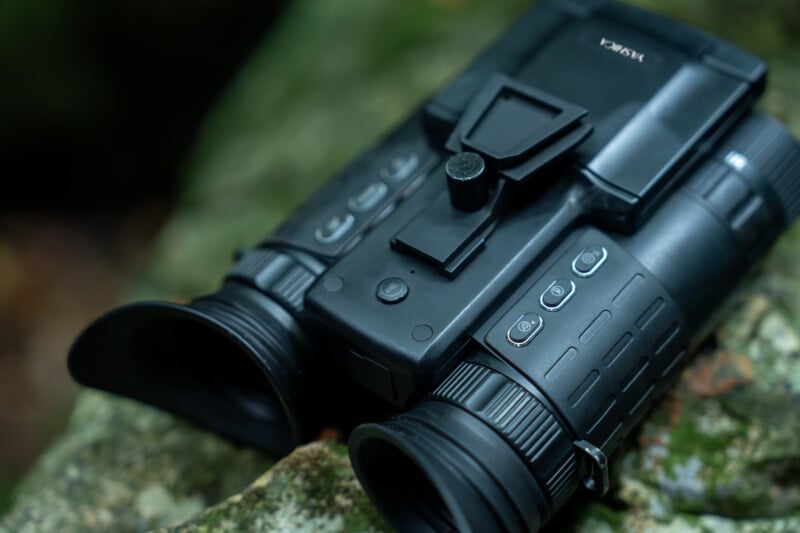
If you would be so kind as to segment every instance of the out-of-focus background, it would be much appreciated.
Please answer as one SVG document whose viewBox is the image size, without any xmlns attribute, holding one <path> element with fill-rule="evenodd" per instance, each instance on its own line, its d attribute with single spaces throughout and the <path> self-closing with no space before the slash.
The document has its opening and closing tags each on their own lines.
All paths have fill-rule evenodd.
<svg viewBox="0 0 800 533">
<path fill-rule="evenodd" d="M 160 2 L 152 0 L 7 0 L 0 4 L 0 156 L 3 191 L 0 195 L 0 516 L 11 503 L 11 488 L 63 426 L 77 390 L 66 373 L 65 354 L 72 339 L 95 315 L 132 297 L 182 297 L 213 288 L 238 247 L 253 244 L 297 205 L 314 187 L 449 78 L 529 4 L 521 0 L 312 1 L 203 0 Z M 800 132 L 796 101 L 800 94 L 800 3 L 796 0 L 636 0 L 638 4 L 700 26 L 766 58 L 773 70 L 767 108 Z"/>
<path fill-rule="evenodd" d="M 0 171 L 3 187 L 0 197 L 0 477 L 0 513 L 9 503 L 9 488 L 63 424 L 76 390 L 66 374 L 65 351 L 80 328 L 104 309 L 120 301 L 127 280 L 140 270 L 150 243 L 176 203 L 180 172 L 204 116 L 279 16 L 284 3 L 250 0 L 201 1 L 10 0 L 0 3 Z"/>
</svg>

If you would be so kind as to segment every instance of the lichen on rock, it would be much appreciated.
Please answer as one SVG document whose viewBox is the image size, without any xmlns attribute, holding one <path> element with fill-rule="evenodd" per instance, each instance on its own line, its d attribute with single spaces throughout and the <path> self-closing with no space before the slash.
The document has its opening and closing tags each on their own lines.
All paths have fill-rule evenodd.
<svg viewBox="0 0 800 533">
<path fill-rule="evenodd" d="M 210 508 L 181 525 L 164 530 L 174 533 L 224 531 L 317 532 L 321 533 L 345 531 L 373 532 L 387 531 L 388 527 L 366 497 L 350 467 L 346 446 L 328 441 L 322 441 L 299 447 L 286 458 L 280 461 L 245 490 Z"/>
<path fill-rule="evenodd" d="M 100 531 L 141 531 L 182 521 L 221 499 L 242 489 L 272 464 L 270 459 L 252 450 L 243 449 L 153 408 L 96 391 L 84 391 L 79 398 L 65 433 L 47 452 L 18 488 L 14 507 L 0 522 L 0 531 L 19 532 L 48 531 L 71 532 Z"/>
</svg>

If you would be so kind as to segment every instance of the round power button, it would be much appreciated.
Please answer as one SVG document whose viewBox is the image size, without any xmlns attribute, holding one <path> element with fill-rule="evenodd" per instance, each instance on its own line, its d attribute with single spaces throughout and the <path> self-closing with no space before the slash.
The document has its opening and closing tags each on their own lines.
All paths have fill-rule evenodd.
<svg viewBox="0 0 800 533">
<path fill-rule="evenodd" d="M 402 301 L 408 294 L 409 288 L 406 282 L 399 278 L 391 277 L 383 280 L 377 285 L 376 295 L 379 300 L 387 304 L 393 304 Z"/>
</svg>

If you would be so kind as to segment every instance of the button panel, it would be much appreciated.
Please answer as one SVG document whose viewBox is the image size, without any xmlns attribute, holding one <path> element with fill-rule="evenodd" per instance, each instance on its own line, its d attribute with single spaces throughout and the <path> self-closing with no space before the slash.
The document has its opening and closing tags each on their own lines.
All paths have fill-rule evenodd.
<svg viewBox="0 0 800 533">
<path fill-rule="evenodd" d="M 278 229 L 275 235 L 277 242 L 286 237 L 291 244 L 324 256 L 334 257 L 349 249 L 356 241 L 358 237 L 382 221 L 403 201 L 422 185 L 429 171 L 437 163 L 437 158 L 418 143 L 404 143 L 399 146 L 382 150 L 382 156 L 377 157 L 373 154 L 353 164 L 331 181 L 294 216 L 290 223 Z M 337 197 L 346 205 L 336 206 Z M 284 236 L 282 229 L 290 230 Z"/>
<path fill-rule="evenodd" d="M 585 328 L 573 331 L 577 327 L 590 323 L 602 309 L 591 310 L 601 303 L 597 301 L 597 294 L 603 294 L 610 279 L 615 279 L 621 275 L 616 266 L 605 271 L 599 268 L 609 260 L 615 266 L 623 258 L 610 255 L 607 246 L 595 230 L 589 230 L 585 236 L 564 252 L 560 259 L 546 271 L 540 273 L 537 279 L 487 333 L 485 339 L 490 346 L 502 354 L 521 361 L 528 357 L 533 357 L 537 349 L 533 346 L 539 343 L 545 345 L 553 342 L 552 335 L 563 337 L 565 328 L 577 338 L 577 334 Z M 537 314 L 531 310 L 538 307 L 547 313 Z M 618 293 L 620 287 L 615 287 L 614 294 Z M 548 327 L 544 328 L 546 321 L 550 321 Z"/>
<path fill-rule="evenodd" d="M 487 328 L 479 330 L 484 346 L 529 379 L 565 418 L 574 427 L 602 446 L 628 430 L 632 422 L 644 409 L 667 375 L 674 377 L 690 337 L 680 309 L 657 279 L 612 238 L 591 226 L 557 249 L 515 292 L 505 308 L 498 309 Z M 524 345 L 526 338 L 516 325 L 526 318 L 528 322 L 521 329 L 533 328 L 534 322 L 527 315 L 541 304 L 559 305 L 573 284 L 576 292 L 558 312 L 538 311 L 546 323 L 539 333 Z M 590 277 L 579 277 L 574 270 L 590 273 Z M 592 259 L 581 260 L 581 256 L 592 252 Z"/>
<path fill-rule="evenodd" d="M 540 296 L 540 304 L 546 311 L 555 312 L 562 308 L 572 297 L 575 293 L 576 287 L 572 280 L 564 278 L 560 278 L 553 281 Z"/>
<path fill-rule="evenodd" d="M 606 248 L 599 245 L 591 245 L 583 249 L 575 258 L 572 263 L 572 269 L 575 274 L 580 277 L 585 278 L 592 276 L 605 262 L 608 256 Z"/>
<path fill-rule="evenodd" d="M 522 315 L 508 328 L 506 336 L 509 343 L 516 347 L 523 347 L 530 343 L 533 338 L 542 330 L 544 323 L 542 317 L 535 313 L 528 312 Z"/>
</svg>

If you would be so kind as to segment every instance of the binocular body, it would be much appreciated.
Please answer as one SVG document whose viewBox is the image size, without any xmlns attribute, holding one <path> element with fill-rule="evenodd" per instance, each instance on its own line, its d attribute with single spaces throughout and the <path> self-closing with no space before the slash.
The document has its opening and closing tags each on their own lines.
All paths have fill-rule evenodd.
<svg viewBox="0 0 800 533">
<path fill-rule="evenodd" d="M 331 422 L 352 428 L 350 455 L 358 477 L 380 510 L 399 530 L 536 531 L 581 487 L 601 495 L 608 487 L 608 457 L 679 374 L 683 364 L 708 331 L 711 317 L 748 271 L 800 212 L 800 145 L 779 123 L 751 111 L 765 84 L 766 66 L 758 59 L 714 37 L 659 16 L 613 2 L 553 0 L 531 9 L 461 74 L 386 137 L 339 172 L 258 247 L 241 253 L 218 291 L 185 305 L 156 302 L 133 303 L 102 316 L 77 339 L 68 362 L 77 381 L 166 408 L 234 439 L 281 456 Z"/>
</svg>

